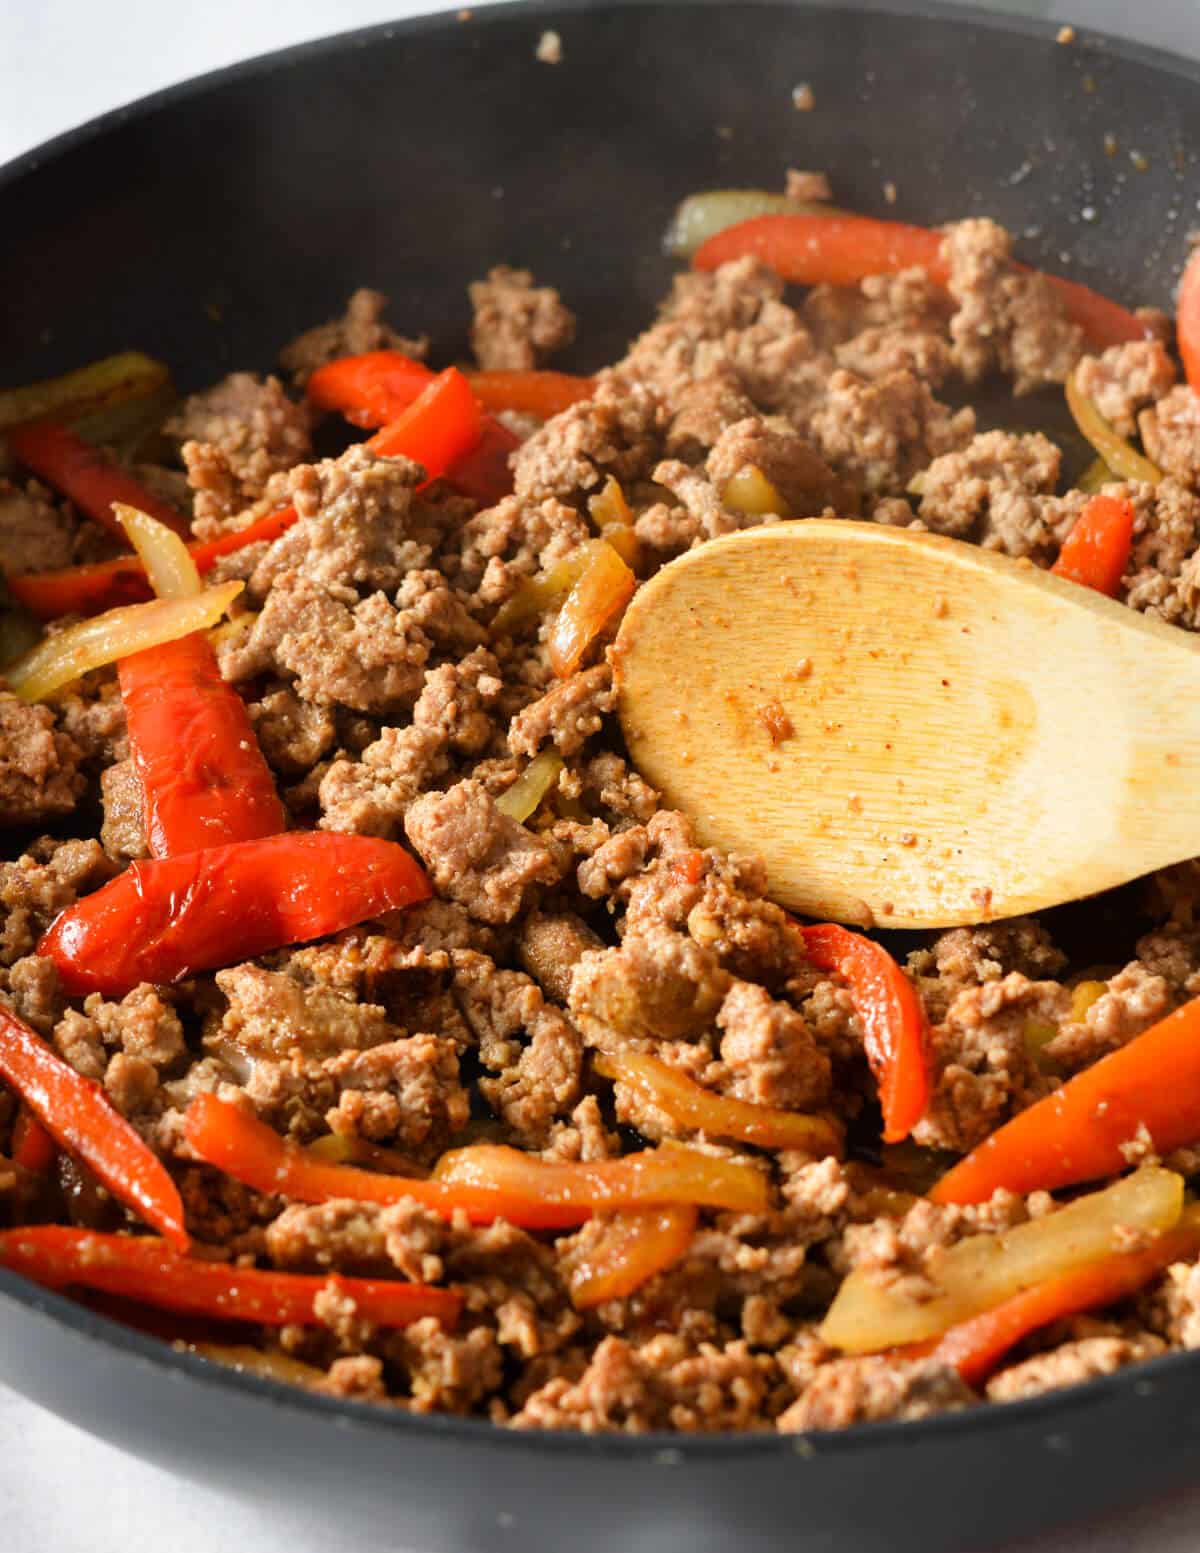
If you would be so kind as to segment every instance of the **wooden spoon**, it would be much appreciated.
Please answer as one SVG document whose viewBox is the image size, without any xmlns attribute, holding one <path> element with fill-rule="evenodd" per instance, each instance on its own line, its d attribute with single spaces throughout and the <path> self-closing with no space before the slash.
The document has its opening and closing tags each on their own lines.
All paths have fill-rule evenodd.
<svg viewBox="0 0 1200 1553">
<path fill-rule="evenodd" d="M 1021 562 L 938 536 L 843 520 L 808 520 L 757 527 L 706 544 L 668 565 L 634 595 L 614 649 L 620 715 L 634 763 L 667 802 L 691 815 L 703 844 L 765 856 L 771 896 L 805 915 L 864 925 L 922 928 L 971 923 L 1032 911 L 1093 893 L 1200 853 L 1200 639 Z"/>
</svg>

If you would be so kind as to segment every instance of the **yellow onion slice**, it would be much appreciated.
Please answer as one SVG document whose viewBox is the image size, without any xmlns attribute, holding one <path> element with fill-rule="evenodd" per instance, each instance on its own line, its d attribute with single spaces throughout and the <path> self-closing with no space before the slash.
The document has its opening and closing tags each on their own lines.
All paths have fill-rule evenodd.
<svg viewBox="0 0 1200 1553">
<path fill-rule="evenodd" d="M 181 598 L 194 597 L 202 591 L 202 583 L 194 561 L 183 539 L 164 524 L 139 509 L 125 503 L 113 502 L 113 510 L 144 566 L 153 591 L 158 598 Z"/>
<path fill-rule="evenodd" d="M 245 586 L 243 582 L 235 580 L 210 588 L 191 598 L 161 599 L 122 607 L 78 623 L 46 639 L 4 671 L 11 689 L 25 701 L 36 702 L 92 669 L 214 625 Z"/>
<path fill-rule="evenodd" d="M 1079 389 L 1076 372 L 1071 372 L 1065 384 L 1067 404 L 1080 432 L 1118 479 L 1156 484 L 1163 479 L 1163 471 L 1124 440 L 1101 414 L 1094 402 Z"/>
<path fill-rule="evenodd" d="M 1091 1193 L 1052 1213 L 998 1234 L 968 1237 L 931 1259 L 926 1271 L 934 1286 L 927 1296 L 905 1291 L 905 1280 L 883 1281 L 872 1268 L 856 1268 L 843 1282 L 819 1332 L 823 1341 L 847 1353 L 868 1353 L 939 1337 L 953 1326 L 990 1309 L 1040 1283 L 1081 1269 L 1127 1247 L 1129 1234 L 1155 1234 L 1169 1229 L 1179 1220 L 1185 1202 L 1183 1177 L 1156 1167 L 1145 1167 L 1105 1190 Z"/>
<path fill-rule="evenodd" d="M 524 823 L 536 810 L 564 767 L 564 760 L 553 751 L 544 750 L 532 759 L 515 781 L 496 801 L 497 809 L 520 823 Z"/>
</svg>

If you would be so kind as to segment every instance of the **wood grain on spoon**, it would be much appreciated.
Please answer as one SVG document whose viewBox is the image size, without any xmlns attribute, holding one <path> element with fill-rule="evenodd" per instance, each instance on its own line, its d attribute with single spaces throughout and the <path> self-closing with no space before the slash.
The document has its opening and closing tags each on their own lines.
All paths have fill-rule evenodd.
<svg viewBox="0 0 1200 1553">
<path fill-rule="evenodd" d="M 622 724 L 635 764 L 670 804 L 692 815 L 703 843 L 766 857 L 771 895 L 802 914 L 863 925 L 921 928 L 971 923 L 1033 911 L 1108 888 L 1200 852 L 1200 640 L 1031 566 L 943 537 L 842 520 L 807 520 L 759 527 L 720 538 L 677 559 L 638 591 L 625 617 L 614 653 Z"/>
</svg>

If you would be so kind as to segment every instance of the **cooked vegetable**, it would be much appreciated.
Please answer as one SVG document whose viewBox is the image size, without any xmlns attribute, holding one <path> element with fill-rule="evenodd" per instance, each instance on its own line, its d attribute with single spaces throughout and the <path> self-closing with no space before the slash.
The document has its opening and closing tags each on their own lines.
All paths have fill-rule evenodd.
<svg viewBox="0 0 1200 1553">
<path fill-rule="evenodd" d="M 1013 1117 L 955 1166 L 929 1193 L 934 1202 L 985 1202 L 998 1187 L 1023 1192 L 1072 1185 L 1119 1172 L 1127 1165 L 1123 1150 L 1145 1132 L 1160 1155 L 1200 1139 L 1200 999 L 1194 999 L 1117 1050 L 1074 1076 L 1065 1085 Z"/>
<path fill-rule="evenodd" d="M 0 1263 L 46 1287 L 57 1289 L 79 1286 L 121 1296 L 174 1312 L 273 1325 L 321 1325 L 318 1296 L 333 1290 L 354 1302 L 358 1316 L 382 1326 L 401 1327 L 431 1315 L 451 1327 L 460 1315 L 463 1297 L 455 1290 L 398 1281 L 298 1274 L 235 1266 L 184 1256 L 158 1238 L 99 1233 L 60 1225 L 36 1225 L 0 1232 Z"/>
<path fill-rule="evenodd" d="M 125 503 L 147 512 L 179 534 L 188 534 L 188 523 L 175 509 L 149 492 L 139 481 L 71 429 L 54 421 L 42 421 L 11 429 L 7 437 L 13 453 L 28 468 L 73 502 L 82 512 L 121 538 L 125 534 L 112 509 L 114 503 Z"/>
<path fill-rule="evenodd" d="M 1037 1285 L 1104 1261 L 1123 1247 L 1121 1237 L 1130 1234 L 1155 1234 L 1173 1228 L 1183 1211 L 1183 1179 L 1172 1172 L 1148 1166 L 1103 1191 L 1092 1193 L 1047 1215 L 998 1234 L 972 1236 L 938 1252 L 926 1270 L 933 1290 L 916 1295 L 906 1290 L 904 1279 L 889 1281 L 868 1265 L 854 1269 L 842 1284 L 820 1330 L 822 1340 L 847 1353 L 875 1352 L 940 1336 L 954 1326 L 989 1310 Z"/>
<path fill-rule="evenodd" d="M 430 897 L 429 882 L 411 855 L 395 843 L 360 835 L 319 832 L 282 834 L 133 864 L 122 874 L 58 915 L 36 951 L 54 962 L 67 992 L 122 995 L 141 982 L 171 983 L 191 975 L 325 935 Z"/>
<path fill-rule="evenodd" d="M 178 1351 L 190 1353 L 215 1363 L 221 1364 L 240 1373 L 301 1387 L 316 1387 L 326 1380 L 326 1372 L 314 1366 L 277 1351 L 267 1351 L 244 1344 L 226 1344 L 203 1341 L 195 1342 L 179 1341 L 174 1345 Z"/>
<path fill-rule="evenodd" d="M 276 834 L 287 828 L 287 817 L 241 696 L 222 678 L 212 647 L 203 634 L 196 633 L 121 660 L 118 669 L 132 759 L 142 788 L 146 836 L 151 856 L 160 857 Z M 117 510 L 158 595 L 187 598 L 201 589 L 200 575 L 183 541 L 148 516 L 125 506 Z"/>
<path fill-rule="evenodd" d="M 540 1228 L 580 1222 L 592 1212 L 653 1204 L 691 1204 L 748 1213 L 763 1213 L 769 1204 L 766 1176 L 749 1164 L 713 1156 L 682 1146 L 665 1146 L 612 1159 L 577 1163 L 550 1162 L 508 1146 L 483 1144 L 451 1151 L 441 1157 L 433 1175 L 436 1180 L 459 1187 L 487 1188 L 502 1197 L 530 1204 L 514 1222 L 530 1224 L 530 1214 L 540 1215 Z M 512 1219 L 512 1213 L 505 1208 L 503 1216 Z"/>
<path fill-rule="evenodd" d="M 591 1164 L 553 1164 L 504 1146 L 478 1145 L 444 1154 L 432 1180 L 419 1180 L 327 1163 L 287 1140 L 239 1108 L 212 1095 L 200 1095 L 188 1109 L 185 1132 L 189 1144 L 200 1158 L 256 1190 L 279 1192 L 298 1201 L 321 1202 L 340 1198 L 389 1204 L 410 1197 L 447 1217 L 460 1210 L 474 1223 L 490 1223 L 500 1217 L 528 1229 L 558 1229 L 578 1226 L 596 1211 L 657 1203 L 690 1203 L 762 1212 L 767 1202 L 766 1178 L 751 1166 L 704 1155 L 689 1149 L 658 1149 Z"/>
<path fill-rule="evenodd" d="M 14 1163 L 35 1174 L 46 1174 L 53 1162 L 57 1152 L 54 1140 L 38 1120 L 28 1105 L 22 1104 L 13 1127 L 11 1145 L 11 1157 Z"/>
<path fill-rule="evenodd" d="M 4 577 L 0 574 L 0 669 L 29 652 L 41 639 L 43 633 L 36 619 L 16 598 L 9 588 Z"/>
<path fill-rule="evenodd" d="M 178 1246 L 186 1248 L 188 1240 L 180 1194 L 161 1162 L 130 1124 L 112 1106 L 99 1083 L 78 1073 L 5 1005 L 0 1002 L 0 1073 L 58 1145 L 85 1164 L 114 1196 Z"/>
<path fill-rule="evenodd" d="M 1176 327 L 1177 343 L 1188 383 L 1194 391 L 1200 392 L 1200 254 L 1194 248 L 1181 280 L 1177 298 Z"/>
<path fill-rule="evenodd" d="M 287 816 L 241 697 L 222 677 L 212 647 L 202 635 L 195 634 L 122 659 L 118 667 L 133 763 L 142 787 L 146 837 L 151 857 L 160 858 L 276 835 L 287 828 Z"/>
<path fill-rule="evenodd" d="M 688 196 L 678 205 L 664 238 L 664 250 L 675 258 L 691 258 L 703 243 L 725 229 L 755 217 L 772 214 L 828 215 L 842 213 L 826 202 L 795 199 L 785 194 L 759 189 L 715 189 Z"/>
<path fill-rule="evenodd" d="M 636 566 L 640 557 L 640 544 L 633 528 L 634 517 L 618 481 L 610 474 L 600 492 L 588 500 L 589 512 L 601 535 L 617 552 L 625 563 L 632 568 Z"/>
<path fill-rule="evenodd" d="M 595 385 L 593 379 L 550 370 L 469 371 L 466 376 L 474 394 L 485 409 L 493 413 L 510 411 L 524 413 L 547 420 L 577 403 L 594 397 Z"/>
<path fill-rule="evenodd" d="M 897 1143 L 906 1138 L 929 1104 L 930 1081 L 926 1018 L 915 986 L 887 951 L 874 941 L 835 924 L 819 924 L 801 928 L 808 959 L 820 969 L 837 973 L 847 981 L 862 1030 L 867 1058 L 879 1087 L 886 1143 Z"/>
<path fill-rule="evenodd" d="M 497 809 L 522 824 L 536 811 L 546 794 L 556 782 L 564 767 L 564 760 L 552 750 L 543 750 L 531 760 L 512 785 L 496 801 Z"/>
<path fill-rule="evenodd" d="M 1128 1298 L 1174 1262 L 1194 1259 L 1200 1251 L 1200 1204 L 1186 1207 L 1177 1223 L 1137 1249 L 1112 1252 L 1109 1256 L 1038 1284 L 986 1312 L 952 1327 L 933 1350 L 933 1358 L 957 1370 L 968 1384 L 977 1385 L 987 1377 L 1008 1350 L 1031 1332 L 1055 1321 Z"/>
<path fill-rule="evenodd" d="M 146 603 L 128 605 L 71 626 L 45 640 L 4 671 L 12 691 L 28 702 L 40 701 L 57 689 L 93 669 L 213 625 L 243 589 L 242 581 L 229 581 L 189 598 L 156 600 Z"/>
<path fill-rule="evenodd" d="M 340 411 L 353 424 L 363 427 L 383 426 L 396 420 L 435 379 L 430 369 L 398 352 L 383 350 L 339 359 L 316 370 L 310 378 L 307 389 L 308 401 L 320 410 Z M 445 475 L 456 488 L 485 506 L 491 504 L 512 489 L 506 461 L 519 440 L 492 416 L 482 416 L 473 395 L 471 399 L 475 438 L 451 459 L 433 470 L 427 460 L 403 448 L 395 450 L 420 459 L 430 475 Z M 377 450 L 388 454 L 393 450 L 380 446 Z M 466 386 L 461 373 L 454 376 Z"/>
<path fill-rule="evenodd" d="M 60 418 L 68 421 L 73 431 L 86 442 L 116 450 L 121 462 L 140 461 L 154 462 L 167 448 L 162 426 L 179 401 L 173 387 L 169 382 L 150 393 L 100 407 L 81 416 L 65 415 Z"/>
<path fill-rule="evenodd" d="M 663 1206 L 624 1210 L 603 1217 L 600 1236 L 579 1253 L 563 1259 L 562 1266 L 573 1304 L 579 1309 L 588 1309 L 610 1299 L 625 1297 L 656 1274 L 675 1264 L 688 1250 L 694 1234 L 699 1211 L 693 1206 Z"/>
<path fill-rule="evenodd" d="M 788 509 L 778 491 L 757 466 L 749 465 L 737 473 L 726 483 L 721 496 L 722 504 L 733 511 L 749 516 L 763 516 L 776 514 L 785 518 L 789 516 Z"/>
<path fill-rule="evenodd" d="M 380 456 L 409 457 L 423 466 L 427 483 L 442 476 L 478 445 L 483 431 L 483 416 L 463 374 L 454 368 L 449 368 L 430 380 L 415 399 L 367 442 L 367 447 Z"/>
<path fill-rule="evenodd" d="M 12 595 L 38 618 L 46 621 L 67 614 L 93 615 L 104 608 L 149 599 L 151 591 L 141 557 L 132 554 L 104 562 L 54 571 L 10 576 L 7 580 Z M 299 515 L 290 506 L 259 520 L 243 529 L 222 534 L 214 540 L 190 544 L 187 549 L 200 575 L 208 573 L 220 557 L 232 554 L 252 544 L 271 542 L 295 523 Z"/>
<path fill-rule="evenodd" d="M 560 603 L 569 593 L 582 574 L 588 559 L 587 545 L 578 548 L 536 577 L 526 578 L 512 595 L 497 611 L 492 622 L 494 631 L 507 633 L 537 618 Z"/>
<path fill-rule="evenodd" d="M 1116 477 L 1123 480 L 1157 483 L 1164 477 L 1162 471 L 1121 437 L 1103 417 L 1093 401 L 1079 389 L 1076 373 L 1068 375 L 1065 387 L 1067 404 L 1080 432 Z"/>
<path fill-rule="evenodd" d="M 702 1132 L 714 1138 L 734 1139 L 767 1148 L 804 1150 L 818 1157 L 842 1155 L 841 1128 L 826 1118 L 752 1103 L 712 1092 L 673 1066 L 647 1053 L 627 1049 L 597 1055 L 594 1062 L 595 1071 L 605 1077 L 627 1084 L 678 1126 Z"/>
<path fill-rule="evenodd" d="M 549 660 L 556 674 L 563 678 L 574 672 L 592 641 L 624 607 L 636 587 L 636 577 L 613 547 L 602 538 L 586 542 L 580 549 L 584 551 L 583 566 L 556 618 L 549 638 Z"/>
<path fill-rule="evenodd" d="M 1087 467 L 1076 482 L 1076 488 L 1088 494 L 1096 494 L 1107 484 L 1116 482 L 1117 477 L 1099 455 Z"/>
<path fill-rule="evenodd" d="M 1134 508 L 1126 499 L 1103 494 L 1093 496 L 1072 527 L 1052 568 L 1054 574 L 1113 597 L 1117 594 L 1131 555 L 1135 517 Z"/>
<path fill-rule="evenodd" d="M 146 512 L 124 503 L 114 503 L 114 513 L 131 545 L 142 563 L 152 591 L 158 598 L 177 598 L 193 596 L 201 591 L 202 585 L 199 571 L 187 546 L 178 534 Z"/>
<path fill-rule="evenodd" d="M 923 267 L 935 283 L 945 284 L 950 276 L 942 254 L 943 233 L 899 223 L 854 216 L 768 214 L 733 225 L 703 243 L 692 258 L 695 269 L 711 270 L 730 260 L 753 254 L 790 282 L 805 285 L 855 286 L 867 276 L 898 273 L 912 267 Z M 1132 313 L 1080 284 L 1046 273 L 1045 278 L 1061 299 L 1069 317 L 1083 328 L 1091 345 L 1099 348 L 1147 337 L 1147 326 Z"/>
<path fill-rule="evenodd" d="M 93 413 L 106 406 L 149 396 L 160 391 L 170 381 L 167 367 L 138 351 L 127 351 L 99 360 L 55 378 L 16 388 L 0 391 L 0 430 L 53 415 L 61 420 Z"/>
</svg>

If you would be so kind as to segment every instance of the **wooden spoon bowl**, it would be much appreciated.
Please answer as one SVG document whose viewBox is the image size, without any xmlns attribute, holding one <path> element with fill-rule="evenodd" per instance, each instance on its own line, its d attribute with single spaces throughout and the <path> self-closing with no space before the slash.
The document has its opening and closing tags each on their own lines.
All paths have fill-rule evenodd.
<svg viewBox="0 0 1200 1553">
<path fill-rule="evenodd" d="M 765 856 L 772 896 L 803 914 L 862 925 L 921 928 L 973 923 L 1040 909 L 1103 890 L 1200 851 L 1200 644 L 1196 638 L 1032 566 L 943 537 L 845 520 L 821 519 L 768 525 L 726 536 L 681 556 L 640 589 L 628 609 L 614 652 L 620 716 L 633 760 L 666 801 L 691 815 L 703 844 Z"/>
</svg>

